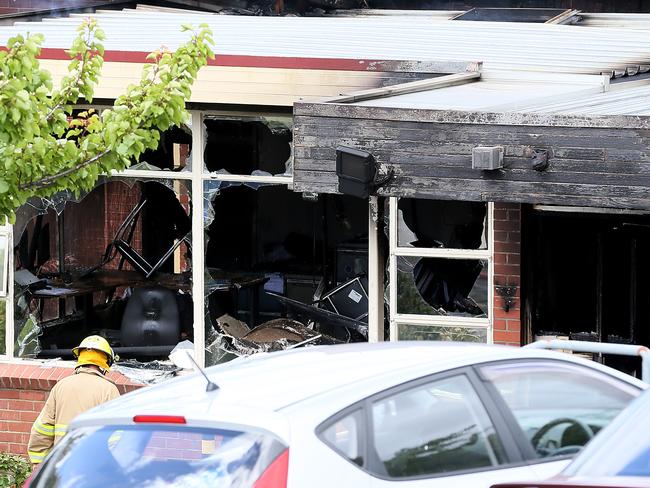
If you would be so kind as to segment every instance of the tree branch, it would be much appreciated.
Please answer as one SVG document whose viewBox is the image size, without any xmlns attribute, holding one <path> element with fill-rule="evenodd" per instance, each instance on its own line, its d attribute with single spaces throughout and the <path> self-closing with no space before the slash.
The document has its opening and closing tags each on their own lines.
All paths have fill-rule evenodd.
<svg viewBox="0 0 650 488">
<path fill-rule="evenodd" d="M 55 185 L 58 179 L 65 177 L 85 167 L 94 163 L 111 152 L 111 149 L 106 149 L 95 156 L 76 165 L 75 166 L 32 182 L 19 186 L 19 190 L 36 190 L 46 188 Z M 144 89 L 145 94 L 154 86 L 154 82 L 160 68 L 159 63 L 156 63 L 153 70 L 154 78 Z M 129 111 L 133 111 L 137 107 L 132 102 Z"/>
<path fill-rule="evenodd" d="M 32 182 L 19 186 L 19 190 L 38 189 L 46 188 L 52 186 L 56 183 L 58 179 L 69 175 L 87 166 L 96 162 L 110 152 L 110 148 L 105 150 L 91 158 L 75 165 L 75 166 Z"/>
<path fill-rule="evenodd" d="M 47 124 L 51 120 L 55 113 L 62 107 L 69 96 L 73 86 L 78 86 L 83 75 L 88 61 L 92 56 L 92 52 L 90 50 L 90 43 L 93 32 L 91 28 L 87 32 L 87 37 L 85 42 L 86 48 L 82 55 L 81 63 L 77 72 L 77 76 L 71 84 L 66 87 L 66 91 L 60 93 L 58 99 L 54 104 L 50 111 L 47 115 L 44 120 Z"/>
</svg>

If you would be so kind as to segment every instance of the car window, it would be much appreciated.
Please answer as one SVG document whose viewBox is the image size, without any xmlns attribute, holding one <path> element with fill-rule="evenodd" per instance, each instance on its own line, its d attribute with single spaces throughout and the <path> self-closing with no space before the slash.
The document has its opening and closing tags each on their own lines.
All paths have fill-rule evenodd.
<svg viewBox="0 0 650 488">
<path fill-rule="evenodd" d="M 376 474 L 393 478 L 416 477 L 491 467 L 505 462 L 504 451 L 485 410 L 467 377 L 460 375 L 413 387 L 383 398 L 372 403 L 372 435 L 374 452 L 379 459 L 381 471 Z"/>
<path fill-rule="evenodd" d="M 573 477 L 590 476 L 596 478 L 605 478 L 615 476 L 637 476 L 650 478 L 650 436 L 646 435 L 650 428 L 650 390 L 646 390 L 642 397 L 626 408 L 578 457 L 565 471 L 567 475 Z"/>
<path fill-rule="evenodd" d="M 143 488 L 209 486 L 229 487 L 252 486 L 262 473 L 285 448 L 280 442 L 264 434 L 216 429 L 176 428 L 144 426 L 104 427 L 78 429 L 68 434 L 47 459 L 32 486 L 36 488 L 46 487 L 50 488 L 63 487 L 88 488 L 92 487 L 117 488 L 136 486 Z"/>
<path fill-rule="evenodd" d="M 587 368 L 558 361 L 501 363 L 480 368 L 484 376 L 494 385 L 533 447 L 537 458 L 564 456 L 575 454 L 601 429 L 605 426 L 639 393 L 637 389 L 604 374 Z"/>
<path fill-rule="evenodd" d="M 363 456 L 364 448 L 363 444 L 364 440 L 362 433 L 364 420 L 362 410 L 359 409 L 334 421 L 321 432 L 321 437 L 329 446 L 333 448 L 343 456 L 358 465 L 362 466 L 364 461 Z"/>
</svg>

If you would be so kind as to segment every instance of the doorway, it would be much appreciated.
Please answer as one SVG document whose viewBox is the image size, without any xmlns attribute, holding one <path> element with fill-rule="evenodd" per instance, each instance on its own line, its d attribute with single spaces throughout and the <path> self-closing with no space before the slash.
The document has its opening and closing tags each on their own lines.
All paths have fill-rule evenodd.
<svg viewBox="0 0 650 488">
<path fill-rule="evenodd" d="M 584 209 L 590 212 L 549 210 L 529 208 L 522 223 L 523 240 L 522 244 L 525 316 L 530 341 L 545 335 L 569 339 L 628 344 L 650 344 L 650 308 L 647 301 L 650 296 L 650 255 L 646 252 L 650 245 L 650 216 L 637 213 L 596 213 L 595 209 Z M 624 369 L 636 369 L 636 358 L 611 357 L 604 360 L 607 364 Z"/>
</svg>

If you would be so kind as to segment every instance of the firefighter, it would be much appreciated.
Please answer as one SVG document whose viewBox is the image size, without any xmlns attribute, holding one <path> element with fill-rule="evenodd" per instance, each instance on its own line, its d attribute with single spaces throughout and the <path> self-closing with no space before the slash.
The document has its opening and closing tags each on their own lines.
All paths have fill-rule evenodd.
<svg viewBox="0 0 650 488">
<path fill-rule="evenodd" d="M 113 351 L 107 341 L 101 336 L 94 335 L 85 338 L 72 352 L 77 361 L 74 374 L 62 379 L 53 387 L 43 408 L 31 429 L 28 447 L 28 453 L 30 460 L 33 464 L 39 464 L 53 447 L 65 434 L 70 421 L 79 414 L 89 409 L 112 399 L 119 397 L 119 392 L 116 386 L 109 380 L 105 376 L 116 358 Z"/>
</svg>

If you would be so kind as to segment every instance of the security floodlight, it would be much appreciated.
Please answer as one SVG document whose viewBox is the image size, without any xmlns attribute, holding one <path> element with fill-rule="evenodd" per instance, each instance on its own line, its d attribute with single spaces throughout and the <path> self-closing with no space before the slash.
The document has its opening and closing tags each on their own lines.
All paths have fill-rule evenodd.
<svg viewBox="0 0 650 488">
<path fill-rule="evenodd" d="M 338 179 L 338 188 L 340 193 L 366 199 L 374 190 L 374 182 L 377 172 L 374 156 L 368 152 L 339 145 L 336 149 L 336 172 Z"/>
</svg>

